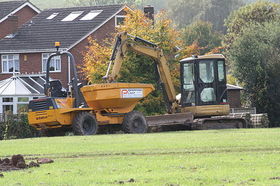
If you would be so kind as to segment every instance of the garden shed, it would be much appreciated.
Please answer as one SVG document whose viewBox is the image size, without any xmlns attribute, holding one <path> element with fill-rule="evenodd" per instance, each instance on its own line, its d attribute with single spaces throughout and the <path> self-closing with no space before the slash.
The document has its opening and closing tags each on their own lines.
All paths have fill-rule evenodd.
<svg viewBox="0 0 280 186">
<path fill-rule="evenodd" d="M 27 112 L 29 100 L 36 99 L 37 99 L 44 96 L 44 92 L 45 74 L 14 74 L 13 76 L 7 79 L 0 81 L 0 113 L 1 115 L 6 114 L 17 114 L 25 112 Z"/>
<path fill-rule="evenodd" d="M 231 108 L 240 108 L 242 107 L 241 100 L 241 92 L 243 89 L 242 87 L 234 85 L 228 84 L 227 85 L 228 95 L 228 99 L 230 107 Z"/>
</svg>

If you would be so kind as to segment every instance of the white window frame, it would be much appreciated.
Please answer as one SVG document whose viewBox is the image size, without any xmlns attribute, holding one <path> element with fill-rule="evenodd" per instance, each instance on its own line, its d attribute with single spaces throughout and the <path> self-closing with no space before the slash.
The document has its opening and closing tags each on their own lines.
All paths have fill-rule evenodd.
<svg viewBox="0 0 280 186">
<path fill-rule="evenodd" d="M 9 74 L 20 73 L 20 59 L 19 54 L 5 54 L 1 55 L 1 57 L 2 73 Z M 9 56 L 13 55 L 11 56 L 13 56 L 12 63 L 13 68 L 13 72 L 9 72 Z M 15 71 L 15 60 L 18 60 L 18 72 Z M 7 71 L 4 71 L 4 62 L 8 63 L 7 64 Z"/>
<path fill-rule="evenodd" d="M 16 114 L 16 109 L 15 108 L 16 106 L 14 102 L 15 98 L 16 97 L 10 96 L 3 96 L 2 98 L 1 96 L 0 103 L 1 107 L 0 108 L 0 112 L 3 114 L 5 114 L 3 110 L 4 105 L 9 105 L 13 106 L 13 110 L 11 112 L 12 114 Z M 4 97 L 5 98 L 11 98 L 14 100 L 11 102 L 3 102 Z"/>
<path fill-rule="evenodd" d="M 92 20 L 100 14 L 103 10 L 92 10 L 80 19 L 81 20 L 83 21 Z"/>
<path fill-rule="evenodd" d="M 34 97 L 38 97 L 38 99 L 45 96 L 37 95 L 39 96 L 23 95 L 21 96 L 0 96 L 0 114 L 6 114 L 4 113 L 3 112 L 3 106 L 5 105 L 9 105 L 13 106 L 13 109 L 11 113 L 14 114 L 20 114 L 16 112 L 19 110 L 18 109 L 18 105 L 24 104 L 22 105 L 28 105 L 30 100 L 33 100 Z M 26 102 L 20 102 L 19 103 L 18 98 L 22 98 L 20 97 L 25 97 L 30 99 Z M 13 98 L 13 102 L 3 102 L 3 98 Z"/>
<path fill-rule="evenodd" d="M 50 73 L 55 72 L 61 72 L 61 65 L 62 59 L 61 61 L 61 56 L 56 56 L 51 59 L 51 64 L 54 60 L 54 63 L 58 62 L 55 60 L 60 60 L 59 69 L 59 70 L 56 69 L 57 65 L 53 65 L 55 66 L 55 70 L 51 71 L 50 69 Z M 44 62 L 45 62 L 47 66 L 47 61 L 48 57 L 52 54 L 50 53 L 42 53 L 41 57 L 42 61 L 42 72 L 46 72 L 46 69 L 44 69 Z M 47 57 L 44 57 L 44 55 L 47 55 Z"/>
<path fill-rule="evenodd" d="M 120 18 L 126 18 L 126 16 L 124 15 L 116 15 L 115 18 L 115 27 L 119 27 L 122 26 L 117 24 L 117 19 Z"/>
<path fill-rule="evenodd" d="M 72 12 L 64 18 L 60 21 L 62 21 L 66 22 L 73 21 L 81 15 L 84 11 L 75 11 L 73 12 Z"/>
</svg>

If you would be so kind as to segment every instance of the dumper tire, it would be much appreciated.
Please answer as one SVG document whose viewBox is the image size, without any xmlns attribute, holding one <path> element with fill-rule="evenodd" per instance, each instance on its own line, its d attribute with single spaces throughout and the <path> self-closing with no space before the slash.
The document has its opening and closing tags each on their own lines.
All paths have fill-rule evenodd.
<svg viewBox="0 0 280 186">
<path fill-rule="evenodd" d="M 148 129 L 148 128 L 146 120 L 144 116 L 141 112 L 137 111 L 133 111 L 126 114 L 125 115 L 122 125 L 123 131 L 126 133 L 146 133 Z"/>
<path fill-rule="evenodd" d="M 77 113 L 73 121 L 72 125 L 73 131 L 75 135 L 93 135 L 97 133 L 98 125 L 97 121 L 94 115 L 88 112 L 81 112 Z"/>
</svg>

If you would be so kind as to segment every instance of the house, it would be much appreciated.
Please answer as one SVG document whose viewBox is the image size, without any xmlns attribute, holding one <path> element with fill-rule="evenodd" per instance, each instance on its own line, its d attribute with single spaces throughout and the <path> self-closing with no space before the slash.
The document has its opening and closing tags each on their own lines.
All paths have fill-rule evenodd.
<svg viewBox="0 0 280 186">
<path fill-rule="evenodd" d="M 55 51 L 54 42 L 61 41 L 61 50 L 71 52 L 75 57 L 77 66 L 81 66 L 83 62 L 83 53 L 88 45 L 88 38 L 91 37 L 99 41 L 111 36 L 117 26 L 123 22 L 128 7 L 124 5 L 108 5 L 106 6 L 78 7 L 68 8 L 61 8 L 51 9 L 43 11 L 34 17 L 15 32 L 9 37 L 2 38 L 0 41 L 0 80 L 6 79 L 18 73 L 44 73 L 46 69 L 46 62 L 49 55 Z M 66 88 L 71 79 L 69 60 L 67 56 L 62 56 L 60 57 L 55 57 L 51 62 L 51 77 L 54 79 L 60 79 L 64 87 Z"/>
<path fill-rule="evenodd" d="M 41 12 L 38 8 L 28 1 L 6 1 L 4 2 L 0 2 L 0 38 L 2 38 L 10 34 L 15 32 L 18 28 L 28 21 L 33 17 L 39 13 Z"/>
</svg>

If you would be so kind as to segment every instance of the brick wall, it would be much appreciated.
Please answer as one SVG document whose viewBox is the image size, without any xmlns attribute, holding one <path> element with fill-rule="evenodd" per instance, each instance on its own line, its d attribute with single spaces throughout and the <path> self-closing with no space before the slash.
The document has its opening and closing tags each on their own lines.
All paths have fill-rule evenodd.
<svg viewBox="0 0 280 186">
<path fill-rule="evenodd" d="M 20 66 L 20 73 L 25 74 L 25 73 L 29 74 L 36 73 L 42 73 L 42 53 L 30 53 L 26 54 L 19 54 Z M 63 55 L 61 59 L 61 72 L 51 72 L 50 75 L 53 79 L 61 79 L 62 83 L 65 85 L 67 85 L 68 81 L 67 76 L 67 71 L 68 67 L 67 60 L 68 62 L 67 56 Z M 8 78 L 12 76 L 12 73 L 2 73 L 0 75 L 0 80 L 3 80 Z M 1 73 L 2 71 L 2 67 L 1 54 L 0 56 L 0 65 Z"/>
<path fill-rule="evenodd" d="M 83 40 L 78 44 L 71 49 L 70 52 L 74 55 L 77 65 L 79 73 L 80 80 L 84 80 L 83 83 L 87 83 L 86 82 L 85 78 L 79 69 L 81 66 L 82 68 L 83 60 L 83 51 L 84 53 L 87 49 L 85 48 L 89 45 L 88 38 L 91 37 L 95 39 L 99 42 L 103 42 L 104 39 L 112 37 L 113 33 L 116 31 L 115 28 L 115 17 L 114 17 L 97 30 L 87 38 Z M 118 14 L 119 15 L 123 15 L 126 13 L 123 11 Z"/>
<path fill-rule="evenodd" d="M 5 20 L 1 23 L 0 24 L 0 38 L 2 38 L 9 34 L 13 33 L 15 30 L 28 21 L 38 13 L 34 11 L 34 10 L 27 6 L 26 6 L 20 10 L 13 15 L 12 19 L 15 19 L 13 18 L 17 17 L 17 22 L 16 26 L 14 20 L 11 20 L 11 18 L 9 18 Z"/>
<path fill-rule="evenodd" d="M 32 53 L 28 54 L 19 54 L 20 66 L 20 72 L 23 73 L 28 73 L 28 74 L 32 73 L 36 73 L 41 72 L 41 54 L 39 53 Z M 0 55 L 0 70 L 1 68 L 0 80 L 2 80 L 10 77 L 13 75 L 10 73 L 2 73 L 2 55 Z"/>
</svg>

